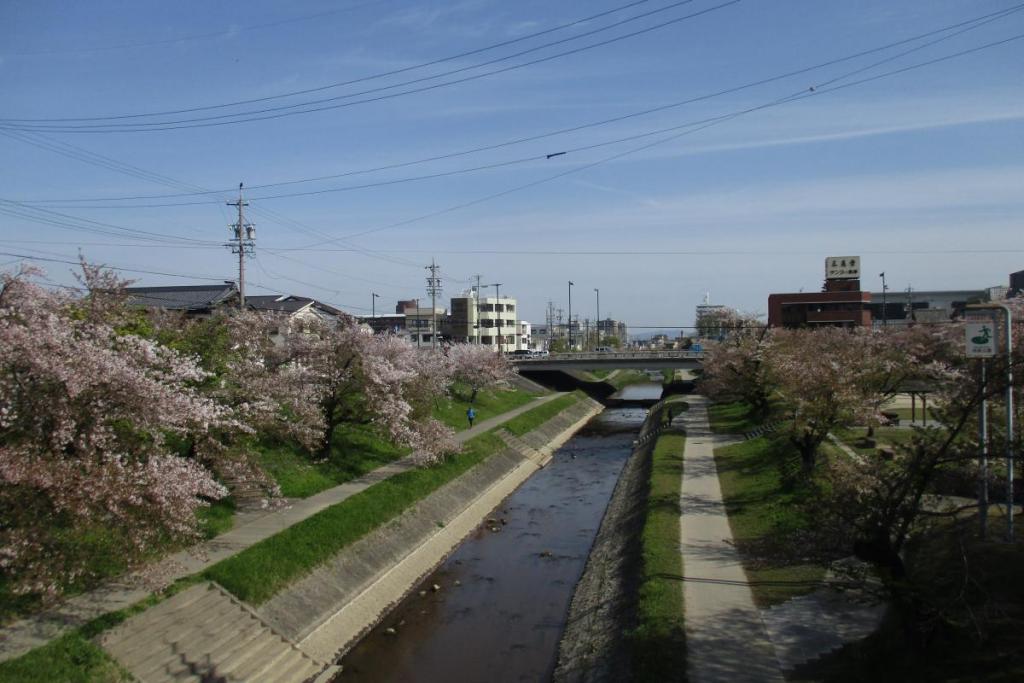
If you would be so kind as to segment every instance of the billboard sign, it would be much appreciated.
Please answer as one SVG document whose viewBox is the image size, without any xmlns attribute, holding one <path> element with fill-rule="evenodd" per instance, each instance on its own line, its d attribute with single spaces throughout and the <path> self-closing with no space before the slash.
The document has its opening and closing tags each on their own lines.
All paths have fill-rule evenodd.
<svg viewBox="0 0 1024 683">
<path fill-rule="evenodd" d="M 826 280 L 849 279 L 860 279 L 860 256 L 836 256 L 826 258 Z"/>
<path fill-rule="evenodd" d="M 995 356 L 997 352 L 997 338 L 995 326 L 990 322 L 972 322 L 965 325 L 966 354 L 968 358 L 990 358 Z"/>
</svg>

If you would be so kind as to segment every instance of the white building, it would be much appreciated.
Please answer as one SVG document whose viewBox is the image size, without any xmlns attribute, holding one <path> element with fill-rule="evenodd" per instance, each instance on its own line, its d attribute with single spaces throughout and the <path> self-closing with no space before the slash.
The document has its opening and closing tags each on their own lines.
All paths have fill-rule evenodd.
<svg viewBox="0 0 1024 683">
<path fill-rule="evenodd" d="M 475 292 L 470 291 L 466 296 L 452 298 L 450 323 L 447 332 L 451 341 L 458 342 L 478 343 L 495 349 L 507 352 L 526 347 L 520 346 L 522 337 L 520 325 L 516 318 L 517 310 L 517 300 L 510 297 L 477 297 Z"/>
</svg>

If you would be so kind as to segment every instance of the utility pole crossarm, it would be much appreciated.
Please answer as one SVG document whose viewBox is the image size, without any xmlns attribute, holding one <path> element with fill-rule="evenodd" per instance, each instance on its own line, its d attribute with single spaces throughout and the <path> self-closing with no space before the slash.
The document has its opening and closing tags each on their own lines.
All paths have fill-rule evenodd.
<svg viewBox="0 0 1024 683">
<path fill-rule="evenodd" d="M 237 207 L 238 217 L 237 222 L 228 228 L 233 230 L 234 241 L 227 244 L 239 257 L 239 280 L 238 284 L 239 290 L 239 308 L 244 311 L 245 305 L 245 270 L 244 265 L 246 255 L 253 252 L 255 244 L 255 230 L 253 225 L 245 222 L 244 207 L 248 206 L 248 202 L 244 201 L 243 194 L 244 183 L 240 183 L 238 200 L 234 202 L 227 202 L 227 205 Z"/>
</svg>

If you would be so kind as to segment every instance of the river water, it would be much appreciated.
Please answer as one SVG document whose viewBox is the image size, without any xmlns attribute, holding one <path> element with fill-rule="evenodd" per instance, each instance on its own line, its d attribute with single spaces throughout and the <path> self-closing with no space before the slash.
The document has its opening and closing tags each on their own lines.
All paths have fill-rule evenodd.
<svg viewBox="0 0 1024 683">
<path fill-rule="evenodd" d="M 647 412 L 643 408 L 610 408 L 597 416 L 553 455 L 553 460 L 499 504 L 484 523 L 454 551 L 451 556 L 342 659 L 343 669 L 334 682 L 427 682 L 490 683 L 549 680 L 556 664 L 558 643 L 564 630 L 569 604 L 614 487 Z"/>
</svg>

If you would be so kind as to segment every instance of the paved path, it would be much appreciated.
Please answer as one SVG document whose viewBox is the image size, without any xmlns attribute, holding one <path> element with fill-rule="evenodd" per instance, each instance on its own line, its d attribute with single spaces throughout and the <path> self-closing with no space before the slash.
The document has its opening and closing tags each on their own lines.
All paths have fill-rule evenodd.
<svg viewBox="0 0 1024 683">
<path fill-rule="evenodd" d="M 707 398 L 691 395 L 686 398 L 691 408 L 681 415 L 686 433 L 683 480 L 680 501 L 681 515 L 681 544 L 685 580 L 684 597 L 686 624 L 688 680 L 692 683 L 730 683 L 783 681 L 771 643 L 768 638 L 759 612 L 754 604 L 749 584 L 732 540 L 732 535 L 724 505 L 713 455 L 714 448 L 735 440 L 711 434 L 707 413 Z"/>
<path fill-rule="evenodd" d="M 172 581 L 201 571 L 381 481 L 415 466 L 408 457 L 388 464 L 350 481 L 307 498 L 293 501 L 286 507 L 275 511 L 240 515 L 231 530 L 195 548 L 174 554 L 161 561 L 158 573 Z M 16 622 L 0 630 L 0 661 L 14 658 L 36 647 L 42 646 L 66 631 L 107 613 L 125 608 L 147 597 L 152 591 L 129 576 L 111 582 L 98 589 L 72 598 L 50 610 Z M 455 439 L 462 443 L 497 426 L 522 413 L 564 394 L 551 393 L 503 414 L 477 422 L 474 427 L 457 433 Z"/>
</svg>

